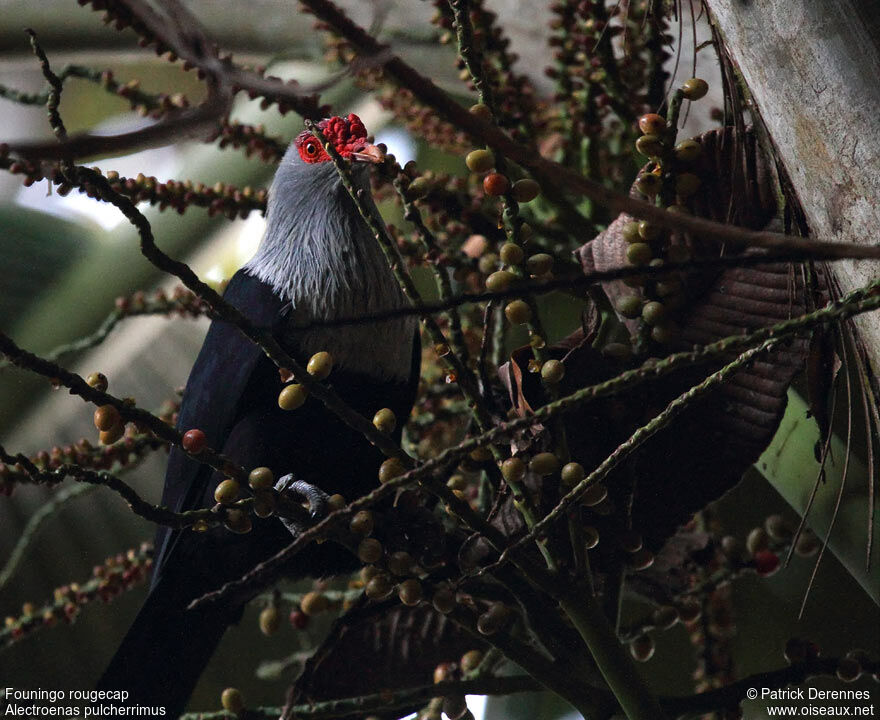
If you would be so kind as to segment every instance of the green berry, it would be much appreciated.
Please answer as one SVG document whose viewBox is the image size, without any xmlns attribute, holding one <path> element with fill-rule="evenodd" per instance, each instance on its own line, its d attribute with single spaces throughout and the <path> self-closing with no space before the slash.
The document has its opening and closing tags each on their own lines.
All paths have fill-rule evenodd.
<svg viewBox="0 0 880 720">
<path fill-rule="evenodd" d="M 518 202 L 527 203 L 535 199 L 540 193 L 540 185 L 535 181 L 531 179 L 522 179 L 515 182 L 512 189 L 513 198 Z"/>
<path fill-rule="evenodd" d="M 556 472 L 559 468 L 559 460 L 555 454 L 548 452 L 544 452 L 536 455 L 529 461 L 529 469 L 537 474 L 541 476 L 549 476 Z"/>
<path fill-rule="evenodd" d="M 657 325 L 666 317 L 666 308 L 661 302 L 655 301 L 647 302 L 642 309 L 642 317 L 645 322 L 650 325 Z"/>
<path fill-rule="evenodd" d="M 636 295 L 627 295 L 618 299 L 615 306 L 618 313 L 624 317 L 632 319 L 641 316 L 642 298 Z"/>
<path fill-rule="evenodd" d="M 563 484 L 567 487 L 573 487 L 585 478 L 585 471 L 582 465 L 576 462 L 571 462 L 562 467 L 561 474 L 561 479 Z"/>
<path fill-rule="evenodd" d="M 644 135 L 637 139 L 636 144 L 636 149 L 642 154 L 649 157 L 657 157 L 661 155 L 664 149 L 661 139 L 657 135 L 649 134 Z"/>
<path fill-rule="evenodd" d="M 709 88 L 708 84 L 705 80 L 698 78 L 690 78 L 683 83 L 681 90 L 685 98 L 694 101 L 703 98 L 707 93 Z"/>
<path fill-rule="evenodd" d="M 653 257 L 651 247 L 646 243 L 633 243 L 628 246 L 626 250 L 626 257 L 628 262 L 633 265 L 647 265 Z"/>
<path fill-rule="evenodd" d="M 688 139 L 680 142 L 674 147 L 674 154 L 677 161 L 684 163 L 689 163 L 693 162 L 699 158 L 702 152 L 702 148 L 700 143 L 692 139 Z"/>
<path fill-rule="evenodd" d="M 660 238 L 663 233 L 663 229 L 660 227 L 647 221 L 640 221 L 638 224 L 638 236 L 648 242 L 651 242 Z"/>
<path fill-rule="evenodd" d="M 249 486 L 254 490 L 265 490 L 274 486 L 274 476 L 271 470 L 267 467 L 259 467 L 252 470 L 249 474 Z"/>
<path fill-rule="evenodd" d="M 557 384 L 563 379 L 565 371 L 563 363 L 559 360 L 551 359 L 544 363 L 541 368 L 541 375 L 544 381 L 553 384 Z"/>
<path fill-rule="evenodd" d="M 644 173 L 639 175 L 635 183 L 637 190 L 644 195 L 650 197 L 655 195 L 660 191 L 662 184 L 660 176 L 653 173 Z"/>
<path fill-rule="evenodd" d="M 528 270 L 532 275 L 539 276 L 543 275 L 551 271 L 553 267 L 554 261 L 552 256 L 546 253 L 536 253 L 528 258 L 526 265 Z"/>
<path fill-rule="evenodd" d="M 508 482 L 518 482 L 522 480 L 525 475 L 526 470 L 526 466 L 522 459 L 518 457 L 512 457 L 503 461 L 501 468 L 502 475 Z"/>
<path fill-rule="evenodd" d="M 522 262 L 524 255 L 523 249 L 515 243 L 509 242 L 503 245 L 500 249 L 500 255 L 501 261 L 507 265 L 518 265 Z"/>
<path fill-rule="evenodd" d="M 636 221 L 632 221 L 625 224 L 622 229 L 622 235 L 624 240 L 628 243 L 641 242 L 643 238 L 639 232 L 639 227 L 640 223 Z"/>
<path fill-rule="evenodd" d="M 669 323 L 665 323 L 665 324 L 652 327 L 651 332 L 651 336 L 654 341 L 660 344 L 670 344 L 676 340 L 678 336 L 677 327 Z"/>
<path fill-rule="evenodd" d="M 486 281 L 486 288 L 491 292 L 503 292 L 509 289 L 516 275 L 505 270 L 498 270 L 489 275 Z"/>
</svg>

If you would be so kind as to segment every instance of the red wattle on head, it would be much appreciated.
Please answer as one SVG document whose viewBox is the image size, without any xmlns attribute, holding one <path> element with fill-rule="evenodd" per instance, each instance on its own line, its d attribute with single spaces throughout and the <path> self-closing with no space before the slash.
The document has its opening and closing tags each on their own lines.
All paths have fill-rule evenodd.
<svg viewBox="0 0 880 720">
<path fill-rule="evenodd" d="M 353 153 L 361 149 L 366 143 L 367 131 L 359 117 L 352 113 L 346 119 L 336 116 L 320 121 L 317 126 L 326 139 L 330 142 L 342 157 L 347 158 Z M 303 161 L 309 163 L 327 162 L 331 159 L 321 144 L 310 131 L 304 131 L 295 139 L 295 144 Z"/>
</svg>

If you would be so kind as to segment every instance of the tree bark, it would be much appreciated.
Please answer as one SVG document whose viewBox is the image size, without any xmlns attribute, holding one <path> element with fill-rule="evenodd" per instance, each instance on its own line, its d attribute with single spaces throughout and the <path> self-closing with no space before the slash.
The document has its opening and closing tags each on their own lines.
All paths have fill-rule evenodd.
<svg viewBox="0 0 880 720">
<path fill-rule="evenodd" d="M 807 0 L 798 3 L 787 0 L 706 0 L 727 48 L 767 127 L 807 217 L 811 232 L 817 239 L 866 244 L 877 243 L 880 236 L 880 105 L 880 16 L 867 10 L 874 0 Z M 869 261 L 842 261 L 831 267 L 844 292 L 867 284 L 879 276 L 877 265 Z M 880 317 L 866 313 L 855 320 L 876 375 L 880 369 Z"/>
</svg>

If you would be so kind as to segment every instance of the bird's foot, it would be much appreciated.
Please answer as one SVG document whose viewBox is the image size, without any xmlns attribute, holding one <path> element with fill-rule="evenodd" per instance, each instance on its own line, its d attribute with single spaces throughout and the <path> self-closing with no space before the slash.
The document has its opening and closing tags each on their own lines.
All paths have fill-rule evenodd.
<svg viewBox="0 0 880 720">
<path fill-rule="evenodd" d="M 329 495 L 320 488 L 304 481 L 295 479 L 292 473 L 279 478 L 274 487 L 284 499 L 289 499 L 293 501 L 290 508 L 293 512 L 284 513 L 280 518 L 282 522 L 294 536 L 298 536 L 314 524 L 315 520 L 320 520 L 328 514 L 329 502 Z M 304 509 L 298 504 L 303 500 L 307 501 L 309 508 L 307 516 Z"/>
</svg>

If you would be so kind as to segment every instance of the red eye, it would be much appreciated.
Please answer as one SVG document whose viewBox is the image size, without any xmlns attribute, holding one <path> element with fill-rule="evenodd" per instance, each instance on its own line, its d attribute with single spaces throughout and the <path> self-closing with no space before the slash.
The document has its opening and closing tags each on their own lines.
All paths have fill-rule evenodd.
<svg viewBox="0 0 880 720">
<path fill-rule="evenodd" d="M 316 157 L 318 154 L 318 144 L 314 141 L 308 141 L 304 146 L 304 150 L 306 155 L 310 157 Z"/>
</svg>

